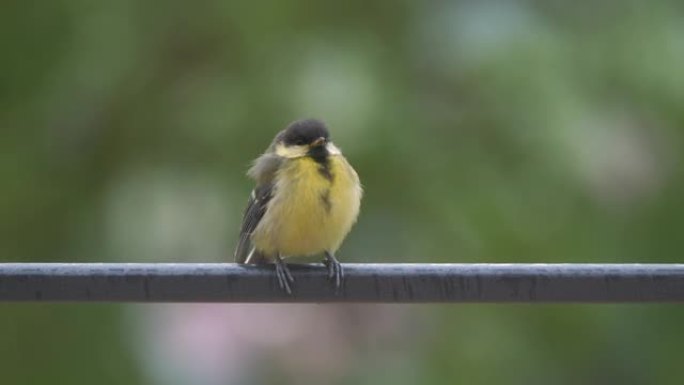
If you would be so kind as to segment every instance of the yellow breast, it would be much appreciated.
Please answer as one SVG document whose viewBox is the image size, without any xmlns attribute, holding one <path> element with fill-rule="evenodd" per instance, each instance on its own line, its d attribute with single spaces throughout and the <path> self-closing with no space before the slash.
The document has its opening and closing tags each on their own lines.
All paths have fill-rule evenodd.
<svg viewBox="0 0 684 385">
<path fill-rule="evenodd" d="M 252 235 L 252 241 L 256 249 L 269 256 L 273 256 L 279 253 L 284 257 L 305 256 L 321 253 L 325 251 L 336 252 L 358 216 L 362 191 L 357 174 L 341 155 L 331 155 L 326 168 L 309 157 L 303 157 L 287 160 L 278 172 L 275 181 L 275 191 L 264 216 Z"/>
</svg>

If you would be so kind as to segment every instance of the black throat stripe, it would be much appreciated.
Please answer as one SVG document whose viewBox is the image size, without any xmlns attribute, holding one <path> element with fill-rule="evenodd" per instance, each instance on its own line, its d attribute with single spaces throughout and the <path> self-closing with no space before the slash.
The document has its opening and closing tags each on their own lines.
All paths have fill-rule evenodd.
<svg viewBox="0 0 684 385">
<path fill-rule="evenodd" d="M 311 150 L 308 154 L 319 166 L 318 171 L 322 176 L 332 183 L 334 178 L 331 170 L 329 158 L 329 153 L 325 147 L 318 147 Z"/>
<path fill-rule="evenodd" d="M 327 213 L 331 213 L 330 212 L 332 208 L 332 203 L 330 197 L 330 190 L 328 189 L 326 190 L 320 194 L 320 198 L 323 205 Z"/>
<path fill-rule="evenodd" d="M 334 179 L 334 176 L 331 171 L 329 163 L 326 159 L 326 162 L 322 163 L 319 164 L 318 172 L 325 178 L 332 183 Z"/>
</svg>

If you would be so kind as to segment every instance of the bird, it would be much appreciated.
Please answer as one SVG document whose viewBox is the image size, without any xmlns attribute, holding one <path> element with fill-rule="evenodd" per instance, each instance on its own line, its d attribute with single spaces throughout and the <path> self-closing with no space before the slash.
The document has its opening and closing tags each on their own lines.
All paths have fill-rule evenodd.
<svg viewBox="0 0 684 385">
<path fill-rule="evenodd" d="M 358 219 L 363 191 L 358 174 L 332 141 L 328 127 L 323 121 L 316 119 L 303 119 L 291 123 L 277 134 L 265 152 L 254 161 L 247 174 L 256 184 L 250 195 L 244 214 L 237 244 L 234 254 L 235 262 L 242 264 L 274 263 L 279 287 L 288 294 L 292 294 L 293 277 L 285 261 L 290 258 L 323 255 L 329 279 L 333 281 L 336 290 L 340 290 L 344 277 L 343 268 L 335 254 Z"/>
</svg>

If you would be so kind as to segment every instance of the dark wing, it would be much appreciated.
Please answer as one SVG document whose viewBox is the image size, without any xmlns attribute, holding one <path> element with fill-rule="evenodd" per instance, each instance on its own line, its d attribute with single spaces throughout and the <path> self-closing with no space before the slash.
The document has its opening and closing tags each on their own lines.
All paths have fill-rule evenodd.
<svg viewBox="0 0 684 385">
<path fill-rule="evenodd" d="M 272 183 L 262 185 L 258 186 L 253 190 L 243 217 L 238 243 L 234 254 L 235 262 L 244 264 L 251 250 L 250 236 L 255 229 L 266 212 L 268 203 L 272 197 L 273 187 Z"/>
</svg>

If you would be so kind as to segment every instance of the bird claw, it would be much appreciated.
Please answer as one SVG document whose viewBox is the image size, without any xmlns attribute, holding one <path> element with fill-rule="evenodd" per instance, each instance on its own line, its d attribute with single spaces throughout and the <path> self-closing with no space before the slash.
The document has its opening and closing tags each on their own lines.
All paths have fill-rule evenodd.
<svg viewBox="0 0 684 385">
<path fill-rule="evenodd" d="M 344 277 L 344 273 L 343 268 L 339 261 L 330 253 L 326 251 L 326 259 L 324 263 L 328 269 L 328 279 L 333 280 L 336 290 L 338 290 L 341 288 Z"/>
<path fill-rule="evenodd" d="M 286 264 L 282 259 L 283 258 L 278 257 L 275 262 L 276 274 L 280 288 L 285 291 L 288 295 L 292 294 L 290 283 L 294 283 L 294 278 L 288 268 Z"/>
</svg>

